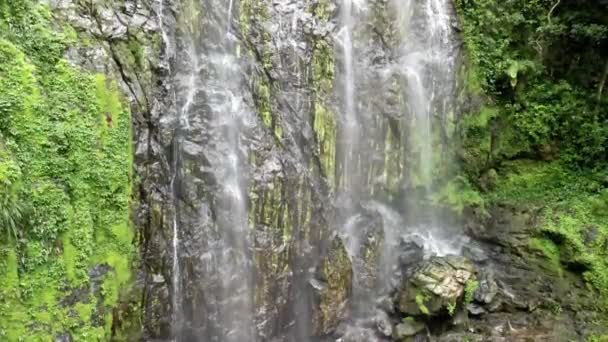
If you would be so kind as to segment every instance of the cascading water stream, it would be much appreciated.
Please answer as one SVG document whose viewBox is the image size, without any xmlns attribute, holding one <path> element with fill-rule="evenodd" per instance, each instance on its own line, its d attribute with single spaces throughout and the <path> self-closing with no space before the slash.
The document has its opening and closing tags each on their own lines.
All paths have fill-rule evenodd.
<svg viewBox="0 0 608 342">
<path fill-rule="evenodd" d="M 165 10 L 164 1 L 166 0 L 159 0 L 157 15 L 158 22 L 159 28 L 161 32 L 161 36 L 165 51 L 165 57 L 170 57 L 172 53 L 171 42 L 168 34 L 165 29 L 164 10 Z"/>
<path fill-rule="evenodd" d="M 181 244 L 180 237 L 181 231 L 180 222 L 180 206 L 178 200 L 182 169 L 182 157 L 185 141 L 190 128 L 190 117 L 195 98 L 200 87 L 199 80 L 200 66 L 199 57 L 197 54 L 195 44 L 190 34 L 184 40 L 186 45 L 185 50 L 185 55 L 188 61 L 189 68 L 186 74 L 179 77 L 182 91 L 180 93 L 185 95 L 182 99 L 182 106 L 177 110 L 176 125 L 173 145 L 173 156 L 174 160 L 173 169 L 174 173 L 171 182 L 171 188 L 174 195 L 174 203 L 175 211 L 172 224 L 173 228 L 172 235 L 173 261 L 172 266 L 173 299 L 172 303 L 173 307 L 173 330 L 174 341 L 181 341 L 182 314 L 182 303 L 183 299 L 181 278 L 180 253 Z M 169 45 L 169 36 L 163 30 L 163 39 L 168 39 L 164 42 Z M 174 93 L 176 100 L 178 95 Z"/>
<path fill-rule="evenodd" d="M 173 308 L 172 320 L 173 327 L 178 327 L 180 324 L 179 312 L 177 308 L 179 308 L 181 299 L 180 290 L 180 275 L 181 275 L 179 263 L 179 233 L 178 228 L 177 205 L 177 199 L 174 199 L 176 210 L 173 217 L 172 228 L 172 253 L 173 251 L 172 260 L 173 258 L 172 267 L 172 310 Z M 173 168 L 175 172 L 171 181 L 171 188 L 175 198 L 177 195 L 177 190 L 175 184 L 177 178 L 179 165 L 177 154 L 179 149 L 179 142 L 176 141 L 174 147 L 175 162 Z M 174 334 L 176 342 L 179 339 L 177 330 Z"/>
<path fill-rule="evenodd" d="M 338 36 L 340 40 L 343 69 L 341 98 L 343 102 L 340 133 L 341 137 L 341 161 L 340 184 L 337 185 L 345 191 L 358 191 L 352 187 L 358 187 L 357 184 L 360 180 L 359 174 L 356 169 L 356 165 L 358 161 L 358 142 L 361 137 L 360 121 L 357 113 L 356 102 L 356 96 L 355 57 L 353 37 L 356 26 L 356 12 L 362 9 L 363 1 L 344 0 L 342 4 L 341 13 L 341 19 L 342 27 Z"/>
<path fill-rule="evenodd" d="M 217 294 L 218 302 L 218 321 L 222 331 L 219 335 L 221 341 L 229 342 L 254 341 L 255 337 L 253 330 L 253 291 L 251 285 L 251 262 L 247 202 L 243 189 L 245 178 L 242 166 L 243 154 L 241 140 L 241 127 L 245 121 L 248 111 L 241 86 L 241 72 L 237 51 L 238 42 L 231 29 L 232 15 L 235 4 L 231 0 L 223 11 L 225 32 L 213 43 L 216 48 L 208 52 L 207 60 L 208 66 L 214 72 L 206 83 L 207 100 L 212 123 L 219 134 L 216 138 L 220 144 L 223 156 L 219 162 L 216 174 L 221 193 L 217 196 L 219 215 L 217 225 L 219 241 L 214 248 L 220 287 Z"/>
<path fill-rule="evenodd" d="M 403 74 L 407 106 L 405 117 L 411 118 L 410 126 L 410 145 L 418 156 L 417 165 L 409 170 L 410 178 L 414 180 L 415 185 L 424 190 L 420 197 L 414 199 L 418 204 L 415 209 L 410 208 L 410 212 L 417 213 L 408 221 L 413 223 L 410 232 L 419 236 L 432 237 L 430 244 L 435 251 L 458 252 L 458 248 L 451 245 L 451 235 L 430 202 L 430 198 L 433 194 L 432 186 L 439 157 L 438 141 L 435 137 L 441 128 L 450 118 L 454 93 L 454 69 L 456 54 L 456 49 L 449 8 L 450 2 L 446 0 L 428 0 L 421 2 L 409 1 L 405 2 L 397 1 L 393 3 L 400 24 L 398 30 L 401 42 L 395 54 L 399 55 L 397 69 Z"/>
<path fill-rule="evenodd" d="M 230 38 L 228 36 L 231 32 L 232 16 L 233 8 L 233 4 L 234 0 L 229 0 L 229 3 L 227 13 L 227 18 L 226 23 L 227 21 L 226 28 L 226 39 Z"/>
<path fill-rule="evenodd" d="M 344 70 L 344 115 L 344 139 L 346 147 L 345 152 L 343 177 L 344 179 L 344 188 L 348 190 L 350 178 L 351 172 L 355 159 L 354 153 L 356 149 L 355 143 L 358 138 L 358 121 L 355 109 L 355 83 L 354 72 L 353 43 L 352 37 L 353 33 L 353 0 L 345 0 L 342 11 L 343 31 L 343 39 L 342 43 Z"/>
<path fill-rule="evenodd" d="M 176 129 L 174 147 L 174 166 L 173 164 L 174 174 L 171 183 L 171 188 L 175 197 L 175 213 L 173 219 L 173 234 L 172 238 L 173 258 L 173 276 L 172 280 L 173 284 L 173 325 L 177 330 L 174 332 L 175 340 L 179 342 L 180 336 L 179 328 L 181 324 L 180 310 L 182 298 L 180 277 L 181 273 L 179 261 L 180 238 L 179 236 L 180 232 L 178 220 L 179 218 L 179 206 L 177 201 L 178 191 L 176 180 L 178 180 L 181 166 L 180 160 L 182 151 L 181 150 L 184 143 L 184 138 L 183 134 L 189 129 L 188 113 L 190 112 L 196 92 L 198 86 L 197 79 L 199 68 L 193 45 L 191 43 L 188 53 L 193 67 L 186 83 L 186 98 L 184 103 L 178 112 L 177 121 L 178 126 Z"/>
<path fill-rule="evenodd" d="M 356 167 L 359 152 L 357 143 L 360 138 L 359 124 L 359 118 L 356 111 L 355 66 L 353 39 L 355 19 L 355 5 L 352 0 L 344 0 L 341 9 L 341 20 L 342 28 L 339 35 L 341 41 L 342 61 L 343 66 L 342 89 L 341 95 L 343 104 L 342 111 L 340 137 L 341 135 L 341 169 L 338 186 L 345 201 L 341 206 L 341 216 L 348 218 L 340 228 L 340 234 L 352 264 L 353 270 L 352 292 L 353 300 L 352 306 L 355 313 L 359 314 L 365 301 L 363 297 L 365 297 L 363 289 L 360 285 L 362 281 L 362 274 L 356 262 L 360 259 L 361 241 L 359 230 L 361 226 L 361 216 L 352 205 L 360 198 L 359 188 L 359 179 Z"/>
<path fill-rule="evenodd" d="M 178 190 L 176 182 L 178 181 L 179 173 L 181 143 L 181 137 L 179 123 L 182 115 L 178 115 L 178 126 L 174 131 L 174 138 L 172 156 L 173 154 L 173 163 L 172 167 L 173 175 L 170 182 L 170 187 L 173 198 L 174 207 L 175 211 L 173 215 L 172 224 L 172 238 L 171 242 L 172 252 L 172 279 L 171 283 L 172 287 L 172 325 L 174 328 L 180 325 L 179 311 L 176 309 L 180 306 L 181 296 L 180 290 L 181 286 L 180 279 L 181 274 L 179 262 L 179 247 L 180 243 L 178 221 Z M 164 0 L 159 0 L 157 15 L 158 23 L 161 33 L 165 61 L 168 61 L 172 56 L 173 52 L 169 36 L 164 27 Z M 179 339 L 177 331 L 173 331 L 175 340 Z M 166 64 L 169 72 L 171 71 L 170 64 Z M 181 113 L 185 112 L 182 109 Z"/>
<path fill-rule="evenodd" d="M 238 52 L 238 41 L 231 28 L 233 11 L 238 4 L 232 0 L 228 3 L 209 0 L 200 3 L 183 2 L 177 41 L 179 45 L 178 64 L 175 77 L 178 82 L 176 126 L 174 140 L 174 159 L 171 188 L 174 193 L 176 212 L 173 223 L 173 294 L 173 337 L 176 341 L 203 338 L 213 341 L 232 342 L 254 341 L 251 261 L 248 222 L 247 199 L 243 191 L 246 179 L 242 165 L 247 153 L 241 142 L 241 127 L 247 123 L 249 113 L 242 85 L 242 74 Z M 204 297 L 198 306 L 188 303 L 193 293 L 181 292 L 181 288 L 197 287 L 192 281 L 194 268 L 201 282 L 200 292 Z M 210 197 L 203 199 L 193 191 L 202 184 L 213 190 Z M 182 206 L 177 200 L 179 190 L 184 192 L 185 203 L 198 202 L 196 207 Z M 190 257 L 197 246 L 205 251 L 196 261 Z M 205 327 L 194 334 L 190 327 L 198 324 Z M 186 268 L 180 269 L 180 256 L 185 258 Z M 211 221 L 209 207 L 217 216 Z"/>
<path fill-rule="evenodd" d="M 439 166 L 436 133 L 452 110 L 455 55 L 455 48 L 447 0 L 393 1 L 392 5 L 395 10 L 394 24 L 397 29 L 397 45 L 391 53 L 391 61 L 379 68 L 374 60 L 366 60 L 375 53 L 366 49 L 364 40 L 359 44 L 358 39 L 369 39 L 370 34 L 365 27 L 374 14 L 366 11 L 368 6 L 377 6 L 363 1 L 343 0 L 341 8 L 341 29 L 339 34 L 342 56 L 342 122 L 339 133 L 342 145 L 340 158 L 343 164 L 339 174 L 342 180 L 338 186 L 342 196 L 347 198 L 341 206 L 341 215 L 346 218 L 339 230 L 352 265 L 353 279 L 351 307 L 354 313 L 353 334 L 363 334 L 365 323 L 356 321 L 374 316 L 375 299 L 389 294 L 394 288 L 399 270 L 400 242 L 414 241 L 423 249 L 425 256 L 456 254 L 460 252 L 458 244 L 453 242 L 440 217 L 431 204 L 435 168 Z M 366 187 L 364 169 L 373 163 L 372 146 L 383 146 L 385 135 L 374 133 L 374 122 L 385 120 L 382 115 L 391 107 L 379 101 L 374 109 L 369 99 L 358 99 L 357 93 L 384 95 L 373 88 L 378 76 L 396 74 L 401 81 L 402 104 L 400 108 L 404 122 L 403 138 L 411 151 L 404 163 L 402 176 L 412 185 L 405 195 L 407 203 L 417 203 L 415 208 L 407 208 L 408 217 L 403 217 L 399 210 L 374 199 L 373 191 Z M 370 247 L 382 238 L 381 254 L 377 260 L 369 255 Z M 374 215 L 381 217 L 381 232 L 376 226 Z M 376 263 L 376 274 L 369 274 L 370 264 Z M 359 107 L 364 108 L 368 112 L 357 113 Z"/>
</svg>

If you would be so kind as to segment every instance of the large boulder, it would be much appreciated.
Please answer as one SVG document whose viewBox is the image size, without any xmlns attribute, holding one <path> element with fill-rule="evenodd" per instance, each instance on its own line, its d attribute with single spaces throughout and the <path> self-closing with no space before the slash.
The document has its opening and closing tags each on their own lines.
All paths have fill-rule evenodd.
<svg viewBox="0 0 608 342">
<path fill-rule="evenodd" d="M 401 289 L 398 294 L 398 309 L 404 314 L 411 316 L 417 316 L 424 315 L 435 316 L 445 312 L 454 307 L 463 297 L 467 286 L 467 282 L 475 280 L 475 274 L 474 267 L 470 260 L 466 258 L 457 256 L 448 256 L 446 257 L 434 257 L 424 261 L 416 267 L 413 270 L 404 282 Z"/>
</svg>

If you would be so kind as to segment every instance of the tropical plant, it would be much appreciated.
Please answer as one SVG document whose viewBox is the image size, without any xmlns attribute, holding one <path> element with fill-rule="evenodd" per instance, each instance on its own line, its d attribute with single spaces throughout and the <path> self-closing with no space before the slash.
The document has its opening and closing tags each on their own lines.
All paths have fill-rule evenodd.
<svg viewBox="0 0 608 342">
<path fill-rule="evenodd" d="M 0 230 L 6 235 L 7 241 L 12 238 L 16 240 L 20 233 L 22 224 L 24 219 L 24 209 L 16 195 L 12 193 L 11 189 L 7 186 L 4 186 L 0 195 Z"/>
</svg>

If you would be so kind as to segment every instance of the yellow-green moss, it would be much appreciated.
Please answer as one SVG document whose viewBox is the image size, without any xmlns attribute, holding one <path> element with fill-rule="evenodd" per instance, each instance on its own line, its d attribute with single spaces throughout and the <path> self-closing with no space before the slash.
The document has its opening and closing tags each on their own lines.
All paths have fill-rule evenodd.
<svg viewBox="0 0 608 342">
<path fill-rule="evenodd" d="M 254 95 L 256 104 L 256 111 L 264 126 L 270 130 L 279 142 L 283 135 L 283 131 L 280 113 L 272 113 L 272 85 L 264 73 L 260 75 L 254 75 L 253 78 L 255 89 Z M 262 23 L 256 23 L 263 26 L 263 22 L 270 20 L 266 4 L 258 0 L 249 0 L 240 2 L 239 15 L 240 13 L 239 22 L 242 34 L 246 35 L 250 31 L 253 19 Z M 266 72 L 273 68 L 272 59 L 271 34 L 263 29 L 260 33 L 261 40 L 257 42 L 255 47 L 251 46 L 247 43 L 243 46 L 245 50 L 249 51 L 249 56 L 253 58 L 262 58 L 258 61 Z M 257 49 L 257 53 L 253 53 L 252 49 Z"/>
<path fill-rule="evenodd" d="M 425 303 L 427 299 L 427 296 L 423 293 L 421 292 L 417 292 L 415 297 L 415 301 L 421 313 L 425 314 L 423 315 L 428 315 L 430 314 L 429 310 L 426 306 Z"/>
<path fill-rule="evenodd" d="M 542 265 L 547 271 L 552 272 L 560 276 L 562 275 L 562 268 L 560 258 L 560 254 L 559 247 L 552 241 L 545 238 L 538 238 L 534 237 L 529 240 L 529 248 L 533 250 L 541 253 L 546 260 Z"/>
<path fill-rule="evenodd" d="M 317 148 L 317 153 L 320 159 L 324 173 L 330 185 L 335 188 L 337 186 L 336 171 L 336 139 L 337 131 L 336 114 L 328 108 L 327 100 L 333 92 L 333 84 L 335 76 L 335 62 L 333 58 L 333 50 L 324 40 L 317 40 L 312 42 L 314 47 L 312 58 L 312 84 L 314 100 L 313 117 L 313 129 L 316 136 Z M 315 16 L 322 20 L 326 20 L 326 7 L 324 3 L 320 3 L 316 10 Z"/>
<path fill-rule="evenodd" d="M 320 103 L 315 103 L 314 120 L 314 124 L 313 128 L 317 138 L 317 146 L 323 169 L 328 179 L 330 185 L 335 186 L 335 174 L 336 142 L 336 127 L 335 116 L 333 112 L 329 111 Z"/>
</svg>

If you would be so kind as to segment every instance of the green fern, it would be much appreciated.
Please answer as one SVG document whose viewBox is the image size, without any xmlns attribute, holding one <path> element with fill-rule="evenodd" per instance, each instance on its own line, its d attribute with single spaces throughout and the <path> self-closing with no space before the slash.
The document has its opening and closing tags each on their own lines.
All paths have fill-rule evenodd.
<svg viewBox="0 0 608 342">
<path fill-rule="evenodd" d="M 16 240 L 19 234 L 24 217 L 24 209 L 14 194 L 12 194 L 9 188 L 5 187 L 0 195 L 0 230 L 4 232 L 8 240 L 12 238 Z"/>
</svg>

